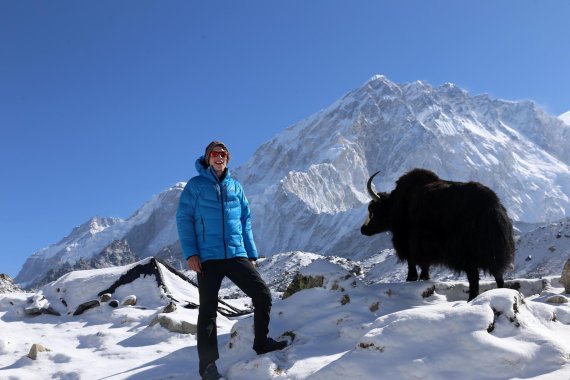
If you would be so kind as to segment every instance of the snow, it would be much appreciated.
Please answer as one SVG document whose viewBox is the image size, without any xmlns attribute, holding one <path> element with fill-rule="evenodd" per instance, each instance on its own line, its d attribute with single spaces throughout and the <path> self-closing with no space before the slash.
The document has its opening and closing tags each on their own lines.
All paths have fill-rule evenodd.
<svg viewBox="0 0 570 380">
<path fill-rule="evenodd" d="M 559 119 L 560 119 L 566 124 L 570 126 L 570 111 L 564 113 L 560 115 L 559 114 Z"/>
<path fill-rule="evenodd" d="M 292 341 L 285 350 L 257 356 L 252 349 L 252 315 L 233 318 L 218 315 L 218 334 L 221 359 L 216 364 L 228 380 L 295 379 L 443 379 L 570 379 L 570 303 L 551 304 L 546 301 L 553 295 L 567 298 L 557 276 L 547 276 L 540 279 L 514 279 L 521 289 L 495 289 L 492 281 L 482 281 L 481 289 L 488 289 L 468 304 L 465 281 L 431 281 L 407 283 L 380 278 L 375 266 L 387 265 L 390 256 L 377 256 L 366 263 L 302 252 L 293 252 L 276 255 L 261 261 L 259 269 L 274 293 L 270 335 Z M 159 270 L 170 293 L 158 286 L 154 276 L 142 276 L 118 288 L 113 297 L 120 300 L 130 295 L 137 295 L 137 305 L 113 308 L 104 303 L 77 316 L 71 314 L 80 303 L 97 298 L 97 293 L 108 287 L 137 263 L 124 267 L 72 272 L 32 293 L 0 293 L 0 378 L 13 379 L 45 378 L 68 379 L 177 379 L 199 378 L 195 335 L 171 332 L 158 324 L 150 325 L 155 316 L 166 316 L 176 322 L 196 323 L 197 310 L 182 307 L 185 301 L 197 301 L 197 289 L 159 264 Z M 320 276 L 324 279 L 322 287 L 303 290 L 281 300 L 284 289 L 297 271 L 304 276 Z M 62 315 L 27 316 L 23 311 L 30 299 L 49 304 Z M 48 349 L 33 360 L 26 356 L 33 343 L 39 343 Z M 163 308 L 173 299 L 178 300 L 178 308 L 172 313 L 163 313 Z M 250 301 L 244 297 L 225 301 L 242 307 Z M 229 282 L 224 282 L 222 294 L 235 293 Z M 354 275 L 356 264 L 363 268 L 362 273 Z"/>
</svg>

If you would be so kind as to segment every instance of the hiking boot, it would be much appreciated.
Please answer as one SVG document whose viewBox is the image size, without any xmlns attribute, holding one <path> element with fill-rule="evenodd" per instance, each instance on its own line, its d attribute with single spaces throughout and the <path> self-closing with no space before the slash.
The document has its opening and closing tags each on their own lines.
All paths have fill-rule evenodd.
<svg viewBox="0 0 570 380">
<path fill-rule="evenodd" d="M 253 348 L 258 355 L 264 354 L 270 352 L 283 349 L 287 346 L 287 342 L 285 341 L 277 341 L 272 338 L 268 337 L 262 346 L 254 346 Z"/>
<path fill-rule="evenodd" d="M 202 380 L 217 380 L 222 379 L 222 377 L 218 371 L 216 366 L 215 363 L 212 363 L 207 366 L 202 375 Z"/>
</svg>

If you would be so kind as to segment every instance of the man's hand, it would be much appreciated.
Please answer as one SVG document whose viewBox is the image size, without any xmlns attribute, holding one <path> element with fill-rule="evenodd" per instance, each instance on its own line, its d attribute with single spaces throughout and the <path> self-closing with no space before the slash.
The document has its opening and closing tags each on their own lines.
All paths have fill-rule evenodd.
<svg viewBox="0 0 570 380">
<path fill-rule="evenodd" d="M 257 266 L 256 260 L 252 259 L 249 259 L 250 262 L 253 267 L 256 268 Z"/>
<path fill-rule="evenodd" d="M 188 261 L 188 265 L 191 270 L 196 272 L 200 274 L 202 269 L 200 259 L 198 255 L 194 255 L 196 256 L 192 256 L 186 261 Z"/>
</svg>

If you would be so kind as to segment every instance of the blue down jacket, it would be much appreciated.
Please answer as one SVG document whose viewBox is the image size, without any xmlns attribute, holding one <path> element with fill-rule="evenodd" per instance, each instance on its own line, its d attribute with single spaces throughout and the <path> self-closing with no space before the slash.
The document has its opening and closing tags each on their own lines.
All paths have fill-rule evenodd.
<svg viewBox="0 0 570 380">
<path fill-rule="evenodd" d="M 205 168 L 201 163 L 202 157 L 197 160 L 195 165 L 199 175 L 190 179 L 181 194 L 176 216 L 179 238 L 185 259 L 199 254 L 201 262 L 239 257 L 257 259 L 258 256 L 251 229 L 251 216 L 248 202 L 244 194 L 241 184 L 232 178 L 228 169 L 224 179 L 221 182 L 212 167 Z"/>
</svg>

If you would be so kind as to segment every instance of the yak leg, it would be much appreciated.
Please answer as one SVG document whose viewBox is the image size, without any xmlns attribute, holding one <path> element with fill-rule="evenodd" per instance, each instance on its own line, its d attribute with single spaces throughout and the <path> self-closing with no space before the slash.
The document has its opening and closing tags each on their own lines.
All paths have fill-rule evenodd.
<svg viewBox="0 0 570 380">
<path fill-rule="evenodd" d="M 503 288 L 504 286 L 504 280 L 502 274 L 493 273 L 493 275 L 495 279 L 497 286 L 497 288 Z"/>
<path fill-rule="evenodd" d="M 421 265 L 421 271 L 419 279 L 422 280 L 428 280 L 430 279 L 429 270 L 429 265 L 424 265 Z"/>
<path fill-rule="evenodd" d="M 408 261 L 408 272 L 407 276 L 406 281 L 415 281 L 418 279 L 418 275 L 415 263 L 414 263 L 409 260 Z"/>
<path fill-rule="evenodd" d="M 479 293 L 479 271 L 475 268 L 471 268 L 466 271 L 469 284 L 469 295 L 468 302 L 474 299 Z"/>
</svg>

